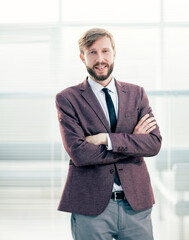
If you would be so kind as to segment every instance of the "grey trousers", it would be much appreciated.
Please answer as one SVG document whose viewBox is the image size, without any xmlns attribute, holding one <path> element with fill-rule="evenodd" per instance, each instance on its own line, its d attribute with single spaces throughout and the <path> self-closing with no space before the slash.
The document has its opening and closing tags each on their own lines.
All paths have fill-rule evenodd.
<svg viewBox="0 0 189 240">
<path fill-rule="evenodd" d="M 74 240 L 110 240 L 114 239 L 119 240 L 153 240 L 152 224 L 151 219 L 151 213 L 152 209 L 148 209 L 143 211 L 134 211 L 126 200 L 115 201 L 111 199 L 107 207 L 104 212 L 97 216 L 87 216 L 73 213 L 71 216 L 71 221 L 72 235 Z"/>
</svg>

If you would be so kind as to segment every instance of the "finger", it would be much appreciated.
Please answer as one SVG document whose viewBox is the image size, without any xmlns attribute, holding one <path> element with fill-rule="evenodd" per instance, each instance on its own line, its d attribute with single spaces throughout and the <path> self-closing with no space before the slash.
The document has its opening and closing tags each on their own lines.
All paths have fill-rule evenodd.
<svg viewBox="0 0 189 240">
<path fill-rule="evenodd" d="M 86 140 L 88 143 L 90 141 L 89 137 L 86 137 L 85 141 Z"/>
<path fill-rule="evenodd" d="M 149 118 L 149 114 L 147 114 L 143 116 L 140 120 L 137 125 L 140 126 Z"/>
<path fill-rule="evenodd" d="M 91 143 L 93 139 L 93 137 L 91 136 L 87 136 L 86 139 L 87 142 Z"/>
<path fill-rule="evenodd" d="M 149 124 L 150 124 L 155 121 L 155 118 L 153 117 L 151 117 L 147 119 L 142 123 L 141 127 L 142 126 L 144 128 Z"/>
<path fill-rule="evenodd" d="M 144 123 L 146 124 L 144 125 L 143 128 L 145 131 L 157 124 L 155 120 L 148 123 Z"/>
<path fill-rule="evenodd" d="M 146 133 L 150 133 L 151 132 L 155 129 L 156 129 L 156 127 L 157 125 L 152 126 L 154 127 L 149 128 L 146 132 Z"/>
</svg>

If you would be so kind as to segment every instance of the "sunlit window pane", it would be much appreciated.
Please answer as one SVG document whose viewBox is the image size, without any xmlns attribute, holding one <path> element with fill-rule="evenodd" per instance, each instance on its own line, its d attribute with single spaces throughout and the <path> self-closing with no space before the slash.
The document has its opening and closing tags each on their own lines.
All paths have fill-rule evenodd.
<svg viewBox="0 0 189 240">
<path fill-rule="evenodd" d="M 137 0 L 132 1 L 128 0 L 119 0 L 115 1 L 113 0 L 105 1 L 97 0 L 93 2 L 90 2 L 86 0 L 82 0 L 78 1 L 71 0 L 69 1 L 64 1 L 62 6 L 63 12 L 63 20 L 72 22 L 77 21 L 82 21 L 87 23 L 91 22 L 100 23 L 108 23 L 106 22 L 118 23 L 145 22 L 155 22 L 159 21 L 159 0 L 143 0 L 145 1 Z"/>
<path fill-rule="evenodd" d="M 48 22 L 57 21 L 58 17 L 58 0 L 34 0 L 30 1 L 26 0 L 3 0 L 5 1 L 0 1 L 0 23 L 25 23 L 44 22 Z"/>
<path fill-rule="evenodd" d="M 52 127 L 51 120 L 52 122 L 51 109 L 52 109 L 54 113 L 54 117 L 56 114 L 53 102 L 54 99 L 46 98 L 42 99 L 37 97 L 29 97 L 25 99 L 21 98 L 7 98 L 0 101 L 1 116 L 0 127 L 0 142 L 4 141 L 5 142 L 21 142 L 25 141 L 32 142 L 41 142 L 48 141 L 51 137 L 51 125 Z M 15 124 L 12 124 L 13 118 Z"/>
<path fill-rule="evenodd" d="M 26 43 L 19 44 L 0 44 L 0 62 L 1 68 L 0 72 L 1 86 L 1 92 L 22 92 L 27 91 L 25 92 L 40 91 L 48 91 L 49 85 L 52 80 L 50 77 L 50 52 L 49 43 Z"/>
<path fill-rule="evenodd" d="M 189 69 L 188 65 L 189 61 L 189 49 L 188 45 L 189 41 L 189 29 L 183 28 L 170 28 L 172 29 L 167 29 L 165 32 L 165 45 L 164 66 L 164 75 L 163 88 L 171 90 L 174 89 L 178 90 L 185 89 L 189 89 Z"/>
<path fill-rule="evenodd" d="M 189 21 L 189 1 L 187 0 L 165 0 L 163 1 L 164 5 L 164 17 L 165 21 L 182 22 L 180 21 L 185 22 Z"/>
<path fill-rule="evenodd" d="M 133 29 L 127 28 L 129 29 L 116 29 L 112 31 L 114 34 L 117 47 L 117 55 L 115 65 L 115 76 L 118 76 L 120 80 L 133 83 L 142 86 L 146 89 L 156 89 L 157 86 L 159 66 L 159 31 L 156 29 L 141 29 L 135 28 L 137 29 Z"/>
</svg>

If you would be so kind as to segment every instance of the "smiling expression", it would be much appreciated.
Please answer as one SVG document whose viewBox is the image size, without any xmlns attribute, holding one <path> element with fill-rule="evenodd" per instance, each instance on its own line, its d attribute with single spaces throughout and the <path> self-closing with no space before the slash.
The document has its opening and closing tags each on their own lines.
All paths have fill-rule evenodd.
<svg viewBox="0 0 189 240">
<path fill-rule="evenodd" d="M 112 76 L 111 75 L 114 66 L 115 52 L 112 47 L 110 39 L 107 37 L 102 37 L 94 42 L 88 49 L 85 49 L 84 54 L 80 54 L 80 57 L 83 62 L 86 66 L 87 70 L 90 75 L 92 79 L 98 82 L 102 85 L 104 86 L 108 84 L 111 80 Z"/>
</svg>

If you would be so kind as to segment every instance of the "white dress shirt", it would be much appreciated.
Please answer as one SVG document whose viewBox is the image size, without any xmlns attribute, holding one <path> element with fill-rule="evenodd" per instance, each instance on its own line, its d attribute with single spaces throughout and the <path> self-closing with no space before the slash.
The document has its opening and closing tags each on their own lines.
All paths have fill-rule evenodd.
<svg viewBox="0 0 189 240">
<path fill-rule="evenodd" d="M 95 81 L 89 77 L 88 78 L 88 82 L 91 88 L 99 102 L 105 114 L 106 118 L 109 123 L 109 127 L 110 126 L 110 122 L 108 109 L 107 106 L 105 97 L 105 93 L 102 90 L 104 87 L 100 84 Z M 116 87 L 114 78 L 112 78 L 112 79 L 108 85 L 105 87 L 110 91 L 108 91 L 112 99 L 114 105 L 116 116 L 117 119 L 118 117 L 118 95 Z M 114 181 L 113 190 L 111 191 L 121 191 L 123 190 L 121 186 L 117 185 Z M 107 150 L 112 150 L 112 144 L 108 133 L 107 132 L 107 137 L 108 143 Z"/>
</svg>

